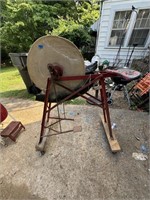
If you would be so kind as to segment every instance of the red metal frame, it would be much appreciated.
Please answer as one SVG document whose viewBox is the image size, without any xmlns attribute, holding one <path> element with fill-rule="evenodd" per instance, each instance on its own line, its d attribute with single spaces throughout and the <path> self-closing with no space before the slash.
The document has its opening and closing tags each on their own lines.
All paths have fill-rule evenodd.
<svg viewBox="0 0 150 200">
<path fill-rule="evenodd" d="M 89 97 L 91 97 L 95 99 L 100 102 L 102 103 L 100 104 L 99 104 L 94 101 L 90 100 L 93 104 L 102 108 L 103 112 L 104 120 L 107 125 L 108 125 L 109 135 L 112 140 L 114 140 L 112 132 L 110 116 L 109 109 L 107 101 L 107 97 L 106 93 L 105 82 L 104 83 L 106 77 L 122 76 L 116 72 L 112 71 L 104 71 L 102 72 L 98 72 L 94 74 L 80 76 L 56 76 L 52 76 L 53 74 L 51 73 L 51 79 L 50 76 L 47 80 L 47 83 L 45 97 L 44 104 L 43 115 L 42 119 L 40 136 L 39 143 L 40 145 L 42 142 L 44 136 L 45 138 L 45 129 L 50 128 L 51 125 L 47 125 L 50 119 L 58 119 L 58 121 L 56 123 L 62 120 L 71 120 L 66 118 L 59 118 L 61 117 L 55 118 L 56 117 L 51 117 L 51 112 L 55 107 L 64 102 L 70 99 L 75 95 L 81 96 L 83 98 L 87 100 L 89 100 Z M 52 106 L 51 102 L 49 102 L 50 87 L 51 87 L 52 82 L 62 87 L 71 92 L 71 94 L 70 94 L 63 99 Z M 74 91 L 63 85 L 62 86 L 62 82 L 66 81 L 70 81 L 68 80 L 90 80 L 90 81 L 80 88 L 78 90 Z M 100 86 L 101 101 L 92 95 L 87 92 L 84 94 L 82 94 L 82 91 L 85 89 L 90 87 L 91 86 L 98 81 Z M 59 77 L 59 81 L 58 82 L 58 77 Z"/>
</svg>

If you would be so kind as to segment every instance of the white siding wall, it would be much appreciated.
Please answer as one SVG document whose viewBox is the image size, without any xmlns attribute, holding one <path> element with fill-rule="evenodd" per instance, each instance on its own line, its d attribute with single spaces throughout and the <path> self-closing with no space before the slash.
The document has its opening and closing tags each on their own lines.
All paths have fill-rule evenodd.
<svg viewBox="0 0 150 200">
<path fill-rule="evenodd" d="M 103 3 L 102 15 L 101 16 L 100 27 L 97 39 L 96 51 L 95 55 L 99 55 L 101 64 L 104 60 L 106 60 L 110 61 L 110 64 L 111 66 L 114 61 L 119 47 L 112 47 L 108 46 L 108 44 L 110 36 L 113 23 L 114 16 L 116 11 L 130 10 L 132 9 L 132 5 L 136 8 L 141 9 L 145 9 L 150 8 L 150 0 L 142 0 L 144 1 L 138 0 L 131 0 L 133 1 L 127 0 L 108 0 Z M 145 47 L 136 47 L 134 52 L 132 56 L 132 60 L 134 58 L 141 58 L 144 54 L 145 51 L 150 43 L 150 34 L 146 43 Z M 121 65 L 122 67 L 125 62 L 128 51 L 128 47 L 122 47 L 120 53 Z M 130 53 L 132 49 L 133 48 L 131 48 Z"/>
</svg>

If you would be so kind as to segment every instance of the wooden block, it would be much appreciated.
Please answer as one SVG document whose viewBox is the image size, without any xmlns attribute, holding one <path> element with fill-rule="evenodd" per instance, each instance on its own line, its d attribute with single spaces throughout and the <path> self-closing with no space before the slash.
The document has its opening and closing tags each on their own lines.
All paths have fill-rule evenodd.
<svg viewBox="0 0 150 200">
<path fill-rule="evenodd" d="M 22 128 L 25 130 L 25 128 L 20 121 L 12 121 L 5 129 L 4 128 L 0 134 L 2 137 L 8 137 L 15 142 L 17 137 L 19 134 Z"/>
<path fill-rule="evenodd" d="M 43 137 L 49 134 L 50 130 L 47 128 L 48 129 L 44 130 L 44 134 L 40 143 L 39 141 L 35 146 L 36 151 L 38 151 L 42 153 L 45 152 L 45 147 L 47 139 L 47 137 Z"/>
<path fill-rule="evenodd" d="M 104 120 L 104 116 L 103 115 L 99 115 L 101 116 L 102 123 L 107 137 L 108 141 L 109 144 L 112 152 L 114 153 L 120 151 L 121 151 L 121 149 L 119 144 L 116 138 L 115 137 L 115 136 L 112 129 L 113 140 L 111 137 L 110 137 L 108 125 Z"/>
<path fill-rule="evenodd" d="M 45 152 L 45 146 L 47 138 L 48 137 L 43 137 L 43 138 L 41 142 L 41 143 L 36 144 L 35 148 L 37 152 L 38 151 L 42 153 Z"/>
</svg>

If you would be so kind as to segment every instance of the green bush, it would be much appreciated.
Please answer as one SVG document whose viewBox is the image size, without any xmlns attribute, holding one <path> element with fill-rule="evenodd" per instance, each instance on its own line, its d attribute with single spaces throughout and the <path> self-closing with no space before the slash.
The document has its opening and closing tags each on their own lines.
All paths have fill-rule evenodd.
<svg viewBox="0 0 150 200">
<path fill-rule="evenodd" d="M 27 52 L 30 48 L 34 41 L 40 37 L 47 34 L 59 35 L 64 37 L 70 40 L 76 44 L 78 48 L 83 49 L 85 46 L 90 44 L 91 40 L 90 36 L 88 32 L 90 25 L 98 18 L 99 14 L 99 8 L 97 4 L 93 4 L 80 0 L 80 3 L 76 3 L 73 1 L 55 1 L 29 0 L 7 0 L 5 1 L 1 1 L 1 25 L 0 29 L 1 33 L 1 39 L 2 59 L 4 60 L 8 57 L 8 53 L 13 52 Z M 90 2 L 94 2 L 97 0 L 93 0 Z"/>
</svg>

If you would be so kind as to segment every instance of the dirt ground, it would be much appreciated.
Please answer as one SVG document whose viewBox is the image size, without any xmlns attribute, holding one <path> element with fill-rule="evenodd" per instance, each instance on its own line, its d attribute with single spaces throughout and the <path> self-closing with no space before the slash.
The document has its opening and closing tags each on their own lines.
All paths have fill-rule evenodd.
<svg viewBox="0 0 150 200">
<path fill-rule="evenodd" d="M 5 141 L 7 146 L 0 145 L 0 199 L 28 200 L 32 199 L 39 200 L 103 200 L 138 200 L 146 200 L 150 199 L 149 175 L 150 171 L 149 162 L 149 120 L 148 113 L 129 110 L 126 102 L 122 99 L 122 106 L 119 104 L 110 106 L 111 122 L 116 124 L 114 131 L 118 141 L 121 147 L 121 151 L 113 154 L 110 150 L 100 118 L 101 110 L 91 105 L 66 105 L 66 115 L 76 121 L 61 124 L 63 129 L 70 129 L 77 125 L 82 127 L 82 131 L 75 133 L 72 132 L 56 136 L 48 137 L 46 144 L 46 153 L 42 156 L 35 150 L 35 146 L 39 138 L 40 129 L 42 115 L 43 103 L 27 100 L 23 100 L 11 98 L 7 99 L 2 98 L 1 101 L 8 110 L 10 115 L 4 124 L 4 126 L 13 119 L 21 121 L 25 126 L 26 130 L 21 132 L 15 143 L 8 139 Z M 60 113 L 62 114 L 62 107 L 60 107 Z"/>
</svg>

